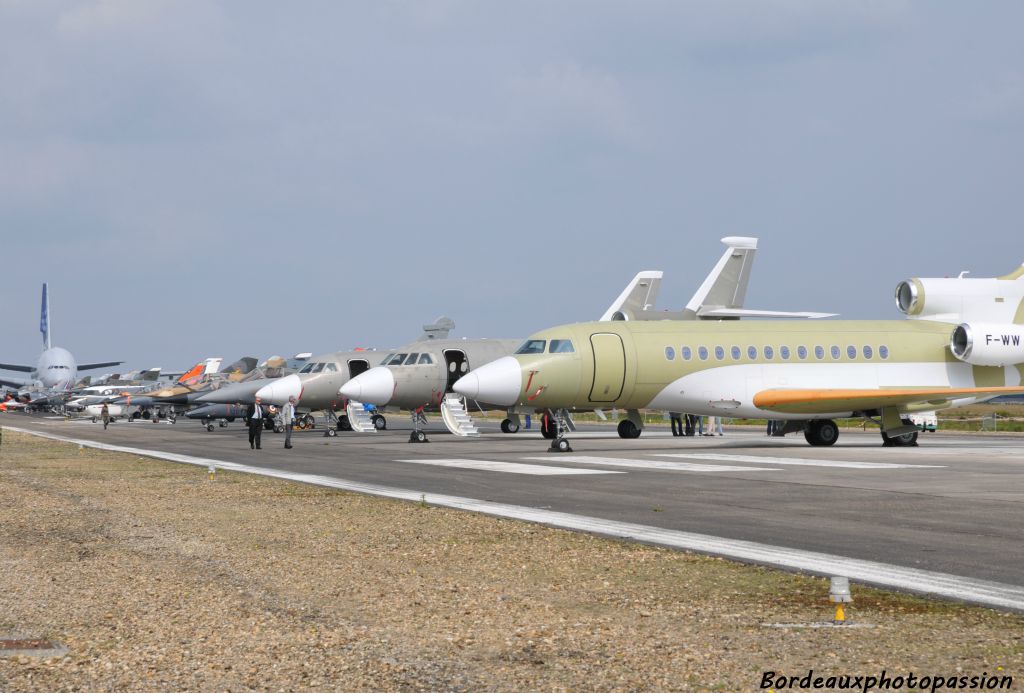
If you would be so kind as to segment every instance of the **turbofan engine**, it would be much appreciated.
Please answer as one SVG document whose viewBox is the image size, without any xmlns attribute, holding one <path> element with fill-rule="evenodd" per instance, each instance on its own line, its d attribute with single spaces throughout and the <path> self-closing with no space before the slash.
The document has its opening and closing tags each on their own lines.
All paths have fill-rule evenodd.
<svg viewBox="0 0 1024 693">
<path fill-rule="evenodd" d="M 962 323 L 955 328 L 951 337 L 950 348 L 954 356 L 961 361 L 978 366 L 1006 366 L 1024 363 L 1024 325 L 987 323 Z"/>
<path fill-rule="evenodd" d="M 1024 297 L 1024 268 L 1001 278 L 971 278 L 963 276 L 955 278 L 914 278 L 898 283 L 895 292 L 895 301 L 899 310 L 910 318 L 962 323 L 966 320 L 994 323 L 1012 323 L 1017 321 L 1016 313 Z"/>
</svg>

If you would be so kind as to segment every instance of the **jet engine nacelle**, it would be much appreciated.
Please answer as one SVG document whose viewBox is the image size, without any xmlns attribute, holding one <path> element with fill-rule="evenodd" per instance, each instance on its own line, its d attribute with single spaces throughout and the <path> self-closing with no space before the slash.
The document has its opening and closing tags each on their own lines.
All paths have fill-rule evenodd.
<svg viewBox="0 0 1024 693">
<path fill-rule="evenodd" d="M 1024 363 L 1024 325 L 985 323 L 964 323 L 957 326 L 952 333 L 950 347 L 954 356 L 960 360 L 975 366 L 1008 366 Z"/>
<path fill-rule="evenodd" d="M 1001 278 L 915 278 L 898 283 L 895 292 L 895 301 L 899 310 L 910 318 L 960 323 L 966 320 L 996 323 L 1014 323 L 1017 311 L 1024 297 L 1024 272 L 1019 271 Z"/>
</svg>

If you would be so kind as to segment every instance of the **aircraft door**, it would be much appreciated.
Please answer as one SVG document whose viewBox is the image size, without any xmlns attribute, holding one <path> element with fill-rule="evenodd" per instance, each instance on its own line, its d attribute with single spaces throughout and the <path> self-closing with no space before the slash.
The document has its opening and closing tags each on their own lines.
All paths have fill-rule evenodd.
<svg viewBox="0 0 1024 693">
<path fill-rule="evenodd" d="M 361 359 L 353 359 L 348 361 L 349 379 L 353 378 L 366 371 L 369 369 L 368 361 Z"/>
<path fill-rule="evenodd" d="M 621 337 L 616 334 L 606 333 L 592 334 L 590 338 L 594 357 L 594 375 L 593 384 L 589 398 L 591 402 L 613 402 L 621 396 L 625 381 L 625 351 Z"/>
<path fill-rule="evenodd" d="M 445 392 L 448 393 L 453 392 L 453 387 L 454 383 L 469 371 L 469 364 L 465 352 L 458 350 L 446 350 L 444 353 L 447 371 L 447 380 Z"/>
</svg>

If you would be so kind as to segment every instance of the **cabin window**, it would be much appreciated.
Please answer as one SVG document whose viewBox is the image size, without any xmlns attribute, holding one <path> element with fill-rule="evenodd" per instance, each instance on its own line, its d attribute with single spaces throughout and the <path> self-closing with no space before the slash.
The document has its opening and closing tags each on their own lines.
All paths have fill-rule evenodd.
<svg viewBox="0 0 1024 693">
<path fill-rule="evenodd" d="M 707 360 L 709 354 L 708 349 L 704 346 L 699 346 L 698 349 L 698 355 L 701 361 Z"/>
<path fill-rule="evenodd" d="M 766 360 L 770 360 L 774 359 L 774 350 L 772 346 L 765 346 L 763 350 L 764 356 Z"/>
<path fill-rule="evenodd" d="M 815 357 L 819 360 L 824 359 L 825 351 L 823 347 L 819 345 L 814 347 L 814 351 Z"/>
<path fill-rule="evenodd" d="M 889 359 L 889 348 L 885 345 L 881 345 L 878 349 L 879 356 L 884 360 Z"/>
<path fill-rule="evenodd" d="M 832 360 L 837 360 L 840 358 L 841 352 L 839 347 L 833 344 L 830 348 L 830 352 Z"/>
<path fill-rule="evenodd" d="M 417 364 L 424 365 L 432 365 L 434 362 L 431 355 L 427 353 L 421 353 Z"/>
<path fill-rule="evenodd" d="M 742 354 L 741 349 L 737 346 L 731 346 L 731 356 L 733 360 L 740 360 Z"/>
<path fill-rule="evenodd" d="M 748 358 L 752 360 L 757 360 L 757 351 L 756 347 L 752 346 L 748 346 L 747 351 Z"/>
<path fill-rule="evenodd" d="M 574 353 L 575 351 L 572 341 L 567 339 L 554 339 L 550 341 L 549 353 Z"/>
<path fill-rule="evenodd" d="M 670 361 L 674 360 L 675 356 L 675 349 L 671 346 L 667 346 L 665 349 L 665 355 L 666 359 Z"/>
<path fill-rule="evenodd" d="M 806 359 L 808 355 L 808 351 L 806 347 L 802 345 L 797 347 L 797 352 L 798 356 L 801 360 Z"/>
<path fill-rule="evenodd" d="M 791 355 L 790 348 L 784 345 L 780 347 L 780 354 L 781 358 L 785 360 L 789 360 Z"/>
<path fill-rule="evenodd" d="M 862 350 L 865 359 L 871 359 L 873 356 L 873 350 L 871 346 L 865 345 Z"/>
<path fill-rule="evenodd" d="M 681 355 L 684 360 L 691 360 L 692 356 L 692 349 L 688 346 L 683 346 L 680 350 Z"/>
<path fill-rule="evenodd" d="M 546 340 L 531 339 L 526 341 L 515 353 L 518 354 L 535 354 L 544 353 L 546 344 Z"/>
<path fill-rule="evenodd" d="M 715 355 L 716 359 L 720 361 L 725 358 L 725 349 L 721 346 L 715 346 Z"/>
<path fill-rule="evenodd" d="M 847 354 L 848 358 L 852 360 L 857 358 L 857 350 L 855 346 L 849 345 L 847 348 Z"/>
</svg>

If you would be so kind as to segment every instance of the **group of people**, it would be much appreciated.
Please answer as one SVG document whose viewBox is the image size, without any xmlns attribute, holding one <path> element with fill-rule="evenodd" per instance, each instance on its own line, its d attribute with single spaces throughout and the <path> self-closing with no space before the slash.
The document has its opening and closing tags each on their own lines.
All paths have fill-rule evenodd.
<svg viewBox="0 0 1024 693">
<path fill-rule="evenodd" d="M 722 418 L 715 416 L 703 416 L 670 412 L 670 417 L 672 429 L 672 435 L 678 437 L 706 436 L 723 435 Z"/>
<path fill-rule="evenodd" d="M 248 436 L 251 449 L 261 449 L 261 434 L 264 424 L 264 418 L 266 413 L 272 413 L 272 408 L 265 413 L 260 396 L 256 397 L 254 403 L 247 407 L 245 418 L 248 429 Z M 287 403 L 281 407 L 280 412 L 285 434 L 284 449 L 292 449 L 291 438 L 292 434 L 296 400 L 295 396 L 290 396 Z"/>
</svg>

